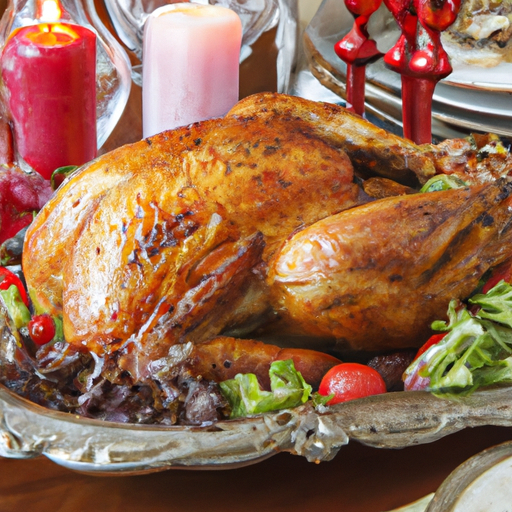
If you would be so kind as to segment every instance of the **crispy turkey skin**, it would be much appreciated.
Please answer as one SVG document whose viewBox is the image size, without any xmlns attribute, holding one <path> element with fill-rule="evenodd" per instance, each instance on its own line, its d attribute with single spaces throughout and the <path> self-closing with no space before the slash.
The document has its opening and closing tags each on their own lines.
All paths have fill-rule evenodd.
<svg viewBox="0 0 512 512">
<path fill-rule="evenodd" d="M 509 206 L 512 183 L 500 181 L 496 183 L 452 190 L 391 197 L 339 213 L 305 228 L 290 238 L 270 264 L 269 285 L 272 292 L 274 309 L 279 312 L 280 321 L 271 326 L 274 331 L 336 339 L 337 349 L 382 351 L 419 345 L 431 335 L 430 323 L 442 317 L 451 298 L 466 298 L 477 288 L 480 279 L 487 269 L 508 258 L 512 250 L 512 226 Z"/>
<path fill-rule="evenodd" d="M 137 383 L 153 378 L 152 362 L 165 360 L 176 366 L 190 359 L 191 351 L 171 348 L 201 343 L 240 325 L 257 325 L 259 318 L 280 318 L 276 326 L 283 333 L 332 338 L 342 348 L 373 350 L 420 345 L 433 315 L 443 316 L 450 298 L 466 296 L 486 270 L 510 256 L 509 203 L 510 185 L 504 181 L 432 194 L 411 194 L 411 190 L 445 168 L 449 172 L 475 176 L 475 153 L 471 147 L 452 155 L 449 146 L 419 146 L 377 128 L 341 107 L 278 94 L 259 94 L 241 101 L 224 117 L 168 131 L 110 152 L 78 170 L 59 190 L 33 222 L 26 237 L 22 266 L 36 311 L 62 316 L 66 341 L 76 349 L 111 359 Z M 374 200 L 359 183 L 370 175 L 391 178 L 403 185 L 378 187 L 383 199 Z M 511 167 L 508 157 L 504 160 L 502 175 Z M 318 261 L 304 272 L 314 254 Z"/>
</svg>

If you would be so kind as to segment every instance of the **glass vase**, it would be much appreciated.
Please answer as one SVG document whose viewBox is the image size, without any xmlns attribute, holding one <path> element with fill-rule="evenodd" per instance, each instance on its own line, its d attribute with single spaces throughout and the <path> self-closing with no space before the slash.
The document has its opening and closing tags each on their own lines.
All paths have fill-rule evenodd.
<svg viewBox="0 0 512 512">
<path fill-rule="evenodd" d="M 242 47 L 240 58 L 241 63 L 253 53 L 251 47 L 260 37 L 263 33 L 275 28 L 276 32 L 275 44 L 277 51 L 276 71 L 277 75 L 277 91 L 282 92 L 287 92 L 289 87 L 291 72 L 295 59 L 298 35 L 298 13 L 297 0 L 194 0 L 194 3 L 218 5 L 230 8 L 240 16 L 243 28 Z M 106 6 L 117 34 L 126 47 L 134 53 L 141 63 L 142 55 L 144 24 L 149 15 L 157 8 L 165 5 L 188 0 L 105 0 Z M 142 64 L 133 66 L 132 73 L 132 78 L 137 85 L 142 85 Z"/>
<path fill-rule="evenodd" d="M 0 21 L 0 47 L 3 47 L 8 37 L 12 31 L 18 28 L 41 23 L 61 21 L 83 26 L 88 28 L 96 33 L 96 90 L 97 142 L 98 150 L 103 145 L 118 122 L 128 101 L 131 85 L 131 64 L 125 51 L 109 31 L 105 27 L 97 14 L 93 0 L 9 0 L 7 7 Z"/>
</svg>

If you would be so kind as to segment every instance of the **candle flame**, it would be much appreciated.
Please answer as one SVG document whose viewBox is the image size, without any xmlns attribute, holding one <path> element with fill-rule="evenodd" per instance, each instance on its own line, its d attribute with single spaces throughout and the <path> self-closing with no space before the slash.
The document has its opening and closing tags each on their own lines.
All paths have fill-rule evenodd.
<svg viewBox="0 0 512 512">
<path fill-rule="evenodd" d="M 42 23 L 32 26 L 19 28 L 15 30 L 10 34 L 9 39 L 13 37 L 17 37 L 17 34 L 22 32 L 24 37 L 36 44 L 47 46 L 61 46 L 69 44 L 78 39 L 80 39 L 80 36 L 70 25 L 58 23 Z"/>
<path fill-rule="evenodd" d="M 62 14 L 58 0 L 43 0 L 41 7 L 41 14 L 40 19 L 46 21 L 56 21 L 60 19 Z"/>
</svg>

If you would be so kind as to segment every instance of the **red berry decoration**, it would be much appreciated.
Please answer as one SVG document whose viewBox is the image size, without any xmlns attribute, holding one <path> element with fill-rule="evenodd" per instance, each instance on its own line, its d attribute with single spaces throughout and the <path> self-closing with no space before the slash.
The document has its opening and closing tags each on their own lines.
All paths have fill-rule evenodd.
<svg viewBox="0 0 512 512">
<path fill-rule="evenodd" d="M 33 317 L 29 323 L 28 326 L 29 333 L 32 340 L 36 345 L 41 346 L 51 342 L 55 336 L 56 331 L 55 324 L 51 316 L 47 314 L 41 314 Z"/>
</svg>

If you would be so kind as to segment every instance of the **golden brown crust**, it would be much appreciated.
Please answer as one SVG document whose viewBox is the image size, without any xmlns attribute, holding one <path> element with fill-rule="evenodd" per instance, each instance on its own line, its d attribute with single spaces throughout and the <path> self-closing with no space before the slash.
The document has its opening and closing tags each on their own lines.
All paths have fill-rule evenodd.
<svg viewBox="0 0 512 512">
<path fill-rule="evenodd" d="M 30 292 L 39 309 L 63 315 L 65 336 L 69 342 L 101 354 L 121 349 L 129 341 L 157 357 L 165 346 L 178 342 L 192 329 L 197 341 L 216 334 L 231 321 L 245 289 L 257 278 L 252 269 L 263 259 L 293 230 L 359 203 L 359 189 L 353 182 L 353 168 L 345 153 L 309 132 L 303 123 L 248 117 L 228 116 L 163 133 L 109 153 L 82 169 L 62 187 L 36 220 L 27 237 L 24 267 Z M 206 265 L 221 244 L 229 250 L 218 252 L 216 277 L 209 292 L 205 283 L 191 283 L 189 272 Z M 197 301 L 190 307 L 197 316 L 166 312 L 193 300 Z M 229 314 L 212 313 L 219 306 L 220 296 Z M 253 238 L 262 232 L 263 238 Z"/>
<path fill-rule="evenodd" d="M 293 238 L 278 257 L 278 263 L 297 250 L 296 275 L 309 258 L 301 237 L 310 236 L 321 246 L 322 231 L 350 232 L 343 247 L 331 255 L 328 244 L 321 257 L 349 267 L 347 283 L 342 270 L 316 273 L 289 287 L 274 276 L 268 284 L 277 288 L 275 304 L 280 309 L 290 331 L 346 340 L 348 346 L 368 349 L 418 344 L 432 315 L 444 313 L 447 299 L 465 294 L 486 269 L 510 253 L 509 236 L 501 235 L 509 213 L 497 187 L 423 195 L 408 195 L 354 208 L 370 200 L 354 182 L 354 169 L 398 180 L 422 182 L 444 166 L 463 165 L 465 144 L 420 147 L 386 132 L 338 106 L 270 93 L 243 99 L 227 116 L 166 132 L 108 153 L 81 169 L 63 185 L 37 217 L 27 234 L 23 264 L 29 290 L 38 310 L 63 315 L 65 337 L 70 343 L 101 355 L 122 351 L 120 367 L 140 376 L 151 360 L 165 356 L 168 347 L 190 341 L 200 342 L 263 314 L 270 305 L 268 285 L 264 281 L 268 261 L 294 231 L 314 225 Z M 396 300 L 408 318 L 387 325 Z M 447 245 L 451 239 L 450 258 L 444 267 L 431 267 Z M 355 294 L 365 300 L 341 307 L 339 297 Z M 476 219 L 490 210 L 495 220 L 483 229 Z M 404 185 L 382 186 L 386 195 L 409 191 Z M 443 299 L 431 300 L 428 315 L 420 316 L 424 297 L 432 295 Z M 416 282 L 419 274 L 432 276 L 430 284 Z M 313 224 L 347 209 L 346 214 Z M 342 289 L 332 291 L 331 278 Z M 420 304 L 410 308 L 405 302 Z"/>
<path fill-rule="evenodd" d="M 484 186 L 388 198 L 355 208 L 323 220 L 299 232 L 287 242 L 270 266 L 269 279 L 275 307 L 281 315 L 281 325 L 274 325 L 273 329 L 319 337 L 333 337 L 340 348 L 371 351 L 421 345 L 430 334 L 430 323 L 444 315 L 450 299 L 467 297 L 478 285 L 479 280 L 486 270 L 507 258 L 512 252 L 512 233 L 510 229 L 509 199 L 512 185 L 502 181 Z"/>
<path fill-rule="evenodd" d="M 380 129 L 368 121 L 340 106 L 328 103 L 314 102 L 305 99 L 273 93 L 264 93 L 245 98 L 235 105 L 228 115 L 242 116 L 255 115 L 268 119 L 276 117 L 296 122 L 300 121 L 308 127 L 308 131 L 347 153 L 356 171 L 364 175 L 377 175 L 390 178 L 401 183 L 410 184 L 423 183 L 436 174 L 434 163 L 429 155 L 412 142 Z"/>
</svg>

